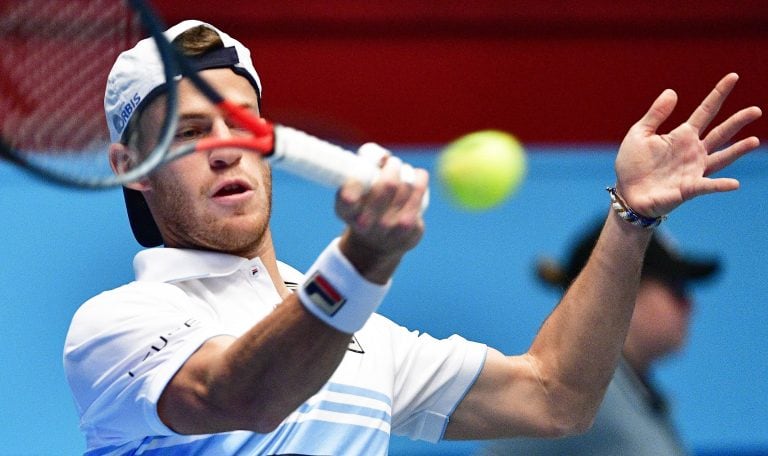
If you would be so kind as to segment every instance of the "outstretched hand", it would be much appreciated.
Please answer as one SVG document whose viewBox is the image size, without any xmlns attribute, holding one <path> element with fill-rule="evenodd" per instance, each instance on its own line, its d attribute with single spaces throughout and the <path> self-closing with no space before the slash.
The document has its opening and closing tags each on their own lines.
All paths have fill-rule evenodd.
<svg viewBox="0 0 768 456">
<path fill-rule="evenodd" d="M 704 132 L 717 114 L 738 80 L 738 75 L 732 72 L 720 80 L 713 90 L 692 113 L 688 120 L 666 134 L 657 134 L 657 129 L 672 113 L 677 103 L 677 94 L 668 88 L 655 100 L 647 113 L 631 127 L 620 146 L 615 165 L 617 180 L 617 189 L 629 206 L 646 217 L 656 217 L 666 215 L 685 201 L 701 195 L 736 190 L 740 182 L 731 178 L 709 178 L 710 175 L 725 168 L 742 156 L 758 147 L 760 141 L 755 137 L 749 137 L 727 145 L 740 130 L 761 116 L 761 110 L 755 106 L 742 109 L 712 129 L 704 136 Z"/>
</svg>

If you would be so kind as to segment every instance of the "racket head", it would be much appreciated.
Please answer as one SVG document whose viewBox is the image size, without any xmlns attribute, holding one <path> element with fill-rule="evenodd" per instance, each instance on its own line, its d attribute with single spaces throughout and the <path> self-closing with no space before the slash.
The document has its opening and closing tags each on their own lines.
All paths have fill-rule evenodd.
<svg viewBox="0 0 768 456">
<path fill-rule="evenodd" d="M 0 157 L 50 182 L 73 187 L 98 189 L 120 185 L 141 178 L 161 163 L 172 137 L 175 122 L 176 94 L 171 49 L 162 39 L 162 31 L 151 22 L 143 11 L 121 0 L 69 0 L 63 3 L 46 0 L 1 0 L 0 5 L 0 86 Z M 112 67 L 120 53 L 146 36 L 154 38 L 159 52 L 167 101 L 164 126 L 153 140 L 154 148 L 146 153 L 125 173 L 115 174 L 110 164 L 108 149 L 112 141 L 105 116 L 105 86 Z"/>
</svg>

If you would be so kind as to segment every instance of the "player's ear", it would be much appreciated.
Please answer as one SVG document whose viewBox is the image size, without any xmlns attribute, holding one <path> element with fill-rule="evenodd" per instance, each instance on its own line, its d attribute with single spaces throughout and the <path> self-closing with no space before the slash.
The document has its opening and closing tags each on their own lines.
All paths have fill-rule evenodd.
<svg viewBox="0 0 768 456">
<path fill-rule="evenodd" d="M 122 174 L 130 170 L 139 162 L 138 157 L 138 152 L 134 149 L 120 143 L 113 143 L 109 146 L 108 155 L 111 168 L 115 174 Z M 142 191 L 149 187 L 148 183 L 145 178 L 138 181 L 125 184 L 124 186 L 135 190 Z"/>
</svg>

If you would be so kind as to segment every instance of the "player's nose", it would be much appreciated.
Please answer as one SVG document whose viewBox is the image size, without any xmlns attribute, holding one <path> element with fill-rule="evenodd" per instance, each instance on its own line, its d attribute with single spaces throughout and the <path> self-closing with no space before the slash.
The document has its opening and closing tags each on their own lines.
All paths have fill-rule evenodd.
<svg viewBox="0 0 768 456">
<path fill-rule="evenodd" d="M 232 166 L 239 162 L 242 157 L 243 152 L 239 149 L 231 147 L 223 147 L 210 150 L 208 154 L 208 161 L 212 169 L 219 169 Z M 213 123 L 211 134 L 214 138 L 225 140 L 232 139 L 235 135 L 231 128 L 223 118 L 218 118 Z"/>
</svg>

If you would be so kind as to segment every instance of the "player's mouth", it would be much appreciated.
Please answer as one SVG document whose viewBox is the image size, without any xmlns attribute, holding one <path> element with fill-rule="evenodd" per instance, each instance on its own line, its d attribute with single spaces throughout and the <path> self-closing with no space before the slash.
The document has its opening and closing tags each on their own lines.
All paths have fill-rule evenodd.
<svg viewBox="0 0 768 456">
<path fill-rule="evenodd" d="M 212 192 L 212 198 L 219 204 L 231 205 L 238 204 L 251 197 L 253 193 L 253 187 L 245 181 L 238 179 L 234 180 L 228 180 L 217 185 Z"/>
</svg>

